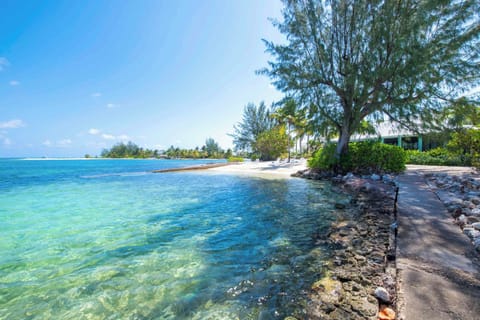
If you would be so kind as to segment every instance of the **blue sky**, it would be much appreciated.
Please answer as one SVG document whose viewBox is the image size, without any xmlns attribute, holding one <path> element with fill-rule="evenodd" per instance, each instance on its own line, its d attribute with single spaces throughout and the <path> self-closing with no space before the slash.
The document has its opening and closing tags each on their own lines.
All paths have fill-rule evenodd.
<svg viewBox="0 0 480 320">
<path fill-rule="evenodd" d="M 281 98 L 282 94 L 271 87 L 268 77 L 256 75 L 254 71 L 266 66 L 269 58 L 261 39 L 281 41 L 281 36 L 267 18 L 280 18 L 282 4 L 279 0 L 160 1 L 133 0 L 113 1 L 15 1 L 2 0 L 0 15 L 0 157 L 45 156 L 52 157 L 94 155 L 120 141 L 132 141 L 143 147 L 162 149 L 174 145 L 186 148 L 201 146 L 209 136 L 213 138 L 224 148 L 232 147 L 231 139 L 227 134 L 233 132 L 233 125 L 241 120 L 243 109 L 248 102 L 258 103 L 263 100 L 268 104 Z"/>
</svg>

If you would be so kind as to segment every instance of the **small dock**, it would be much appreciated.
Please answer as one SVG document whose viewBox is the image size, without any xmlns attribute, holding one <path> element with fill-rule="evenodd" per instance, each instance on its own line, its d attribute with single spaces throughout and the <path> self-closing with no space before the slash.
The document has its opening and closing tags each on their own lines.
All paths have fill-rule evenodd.
<svg viewBox="0 0 480 320">
<path fill-rule="evenodd" d="M 185 167 L 173 168 L 163 169 L 157 170 L 153 170 L 152 173 L 166 173 L 171 172 L 190 171 L 203 170 L 220 167 L 231 165 L 233 163 L 215 163 L 211 164 L 205 164 L 194 166 Z"/>
</svg>

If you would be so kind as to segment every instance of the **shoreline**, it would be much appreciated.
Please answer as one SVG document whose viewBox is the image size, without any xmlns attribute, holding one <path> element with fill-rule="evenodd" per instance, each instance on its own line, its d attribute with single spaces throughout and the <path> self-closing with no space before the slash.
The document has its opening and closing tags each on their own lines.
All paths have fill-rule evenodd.
<svg viewBox="0 0 480 320">
<path fill-rule="evenodd" d="M 329 181 L 339 191 L 351 196 L 351 203 L 339 203 L 335 207 L 344 213 L 337 221 L 333 222 L 328 233 L 316 241 L 318 245 L 327 245 L 332 249 L 330 257 L 325 261 L 327 272 L 311 286 L 310 301 L 307 309 L 308 319 L 370 319 L 382 315 L 391 315 L 395 313 L 397 301 L 396 286 L 396 266 L 395 261 L 396 231 L 395 227 L 396 215 L 396 186 L 395 177 L 388 175 L 381 176 L 375 175 L 360 177 L 350 174 L 343 176 L 323 175 L 311 170 L 306 170 L 295 175 L 302 178 Z"/>
<path fill-rule="evenodd" d="M 209 172 L 226 174 L 230 174 L 269 178 L 290 178 L 299 171 L 307 170 L 307 163 L 305 159 L 292 159 L 290 163 L 285 161 L 265 161 L 263 162 L 251 161 L 235 163 L 231 165 L 221 166 L 215 167 L 208 170 Z"/>
</svg>

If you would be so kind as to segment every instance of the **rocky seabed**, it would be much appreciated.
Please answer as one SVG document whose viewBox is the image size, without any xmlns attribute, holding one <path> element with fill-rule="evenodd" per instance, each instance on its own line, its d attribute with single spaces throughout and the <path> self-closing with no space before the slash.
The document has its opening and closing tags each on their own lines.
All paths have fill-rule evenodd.
<svg viewBox="0 0 480 320">
<path fill-rule="evenodd" d="M 344 212 L 343 218 L 333 224 L 328 235 L 316 241 L 320 245 L 327 245 L 331 250 L 332 254 L 329 262 L 326 267 L 327 271 L 324 276 L 312 285 L 307 319 L 395 319 L 396 291 L 395 244 L 396 224 L 395 195 L 397 187 L 394 176 L 386 175 L 356 176 L 352 174 L 333 177 L 325 173 L 314 172 L 307 170 L 295 175 L 309 179 L 330 179 L 340 191 L 349 193 L 352 197 L 350 202 L 343 202 L 335 204 L 337 209 Z"/>
<path fill-rule="evenodd" d="M 430 187 L 444 204 L 454 219 L 456 224 L 459 225 L 465 235 L 469 237 L 476 251 L 480 253 L 480 179 L 474 179 L 474 174 L 461 176 L 450 175 L 443 173 L 427 174 L 425 176 Z"/>
</svg>

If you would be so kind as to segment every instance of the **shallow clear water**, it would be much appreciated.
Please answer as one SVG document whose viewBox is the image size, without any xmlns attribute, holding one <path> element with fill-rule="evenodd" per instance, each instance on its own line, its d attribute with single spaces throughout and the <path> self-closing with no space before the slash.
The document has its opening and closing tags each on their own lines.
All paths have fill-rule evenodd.
<svg viewBox="0 0 480 320">
<path fill-rule="evenodd" d="M 0 164 L 0 319 L 280 319 L 293 312 L 301 312 L 306 290 L 322 271 L 323 248 L 314 248 L 314 235 L 324 232 L 335 215 L 333 205 L 337 197 L 326 184 L 299 179 L 267 179 L 201 172 L 181 172 L 151 175 L 150 170 L 200 163 L 193 161 L 141 160 L 34 160 L 1 159 Z"/>
</svg>

